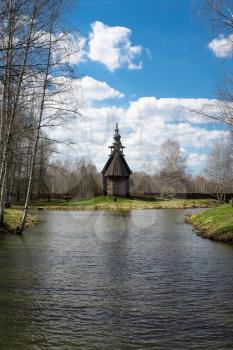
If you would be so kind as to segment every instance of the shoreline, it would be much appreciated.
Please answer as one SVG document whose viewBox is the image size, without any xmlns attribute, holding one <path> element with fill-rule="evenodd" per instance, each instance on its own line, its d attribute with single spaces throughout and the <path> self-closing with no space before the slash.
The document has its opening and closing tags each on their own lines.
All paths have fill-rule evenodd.
<svg viewBox="0 0 233 350">
<path fill-rule="evenodd" d="M 163 210 L 170 209 L 174 210 L 181 209 L 179 210 L 186 209 L 207 209 L 211 207 L 209 206 L 198 206 L 195 205 L 191 206 L 182 206 L 184 207 L 176 206 L 158 206 L 154 207 L 150 206 L 146 207 L 133 206 L 129 207 L 119 206 L 110 206 L 106 207 L 96 206 L 76 206 L 78 207 L 72 206 L 58 206 L 60 207 L 52 206 L 44 206 L 40 208 L 35 207 L 31 207 L 29 208 L 30 210 L 43 211 L 104 211 L 102 210 L 109 211 L 119 211 L 140 210 Z"/>
<path fill-rule="evenodd" d="M 5 210 L 5 225 L 1 230 L 0 232 L 3 233 L 9 233 L 16 234 L 17 228 L 20 226 L 22 218 L 22 209 L 18 208 L 17 209 L 13 207 L 12 208 L 6 209 Z M 38 220 L 36 216 L 34 215 L 29 214 L 27 218 L 26 229 L 38 223 Z"/>
<path fill-rule="evenodd" d="M 115 200 L 111 197 L 103 197 L 101 196 L 90 199 L 74 200 L 68 202 L 64 201 L 40 202 L 31 203 L 30 209 L 43 210 L 57 210 L 86 211 L 105 210 L 118 211 L 129 210 L 164 209 L 186 209 L 205 208 L 216 207 L 218 201 L 207 199 L 179 199 L 157 200 L 151 201 L 147 200 L 143 200 L 123 198 L 118 198 Z M 13 206 L 18 210 L 21 206 Z"/>
<path fill-rule="evenodd" d="M 203 212 L 197 214 L 186 216 L 185 222 L 192 225 L 196 234 L 201 237 L 207 239 L 207 238 L 214 241 L 232 244 L 233 242 L 233 208 L 228 204 L 224 204 L 214 208 L 212 208 Z"/>
<path fill-rule="evenodd" d="M 29 214 L 26 227 L 30 227 L 39 222 L 36 216 L 37 212 L 46 210 L 51 211 L 109 211 L 120 212 L 134 210 L 149 210 L 172 209 L 176 210 L 179 209 L 205 209 L 217 207 L 217 201 L 208 199 L 173 199 L 155 200 L 151 201 L 125 198 L 117 198 L 117 200 L 111 197 L 98 196 L 90 199 L 72 200 L 68 202 L 64 200 L 56 200 L 49 202 L 42 202 L 42 201 L 31 203 L 29 209 L 35 211 L 36 213 Z M 12 208 L 5 210 L 6 216 L 6 231 L 15 233 L 21 222 L 23 206 L 19 204 L 17 205 L 13 205 Z"/>
</svg>

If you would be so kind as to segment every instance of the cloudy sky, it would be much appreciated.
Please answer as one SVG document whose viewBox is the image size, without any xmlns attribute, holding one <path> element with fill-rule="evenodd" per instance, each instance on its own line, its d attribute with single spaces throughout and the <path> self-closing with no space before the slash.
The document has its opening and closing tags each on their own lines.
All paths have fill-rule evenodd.
<svg viewBox="0 0 233 350">
<path fill-rule="evenodd" d="M 71 157 L 84 156 L 92 160 L 101 171 L 109 153 L 108 147 L 112 142 L 112 136 L 115 123 L 118 121 L 123 143 L 126 147 L 125 153 L 130 166 L 134 171 L 158 167 L 159 147 L 169 137 L 179 140 L 183 151 L 187 157 L 189 171 L 197 174 L 203 169 L 207 155 L 214 141 L 227 137 L 228 132 L 225 128 L 193 116 L 186 109 L 212 108 L 215 103 L 215 95 L 224 75 L 231 63 L 231 52 L 230 37 L 214 30 L 207 18 L 198 16 L 197 6 L 190 0 L 133 0 L 79 0 L 66 20 L 72 30 L 72 41 L 73 49 L 78 51 L 70 58 L 78 77 L 74 82 L 74 92 L 73 100 L 81 106 L 80 110 L 83 116 L 67 126 L 66 136 L 78 143 L 75 147 L 66 149 L 66 155 Z M 56 133 L 61 139 L 61 130 L 57 129 Z"/>
</svg>

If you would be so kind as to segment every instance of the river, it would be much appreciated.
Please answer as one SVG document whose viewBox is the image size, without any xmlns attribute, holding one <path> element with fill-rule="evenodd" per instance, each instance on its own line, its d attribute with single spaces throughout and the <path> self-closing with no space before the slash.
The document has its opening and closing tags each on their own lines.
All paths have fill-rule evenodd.
<svg viewBox="0 0 233 350">
<path fill-rule="evenodd" d="M 184 215 L 196 210 L 137 210 L 123 213 L 98 211 L 47 211 L 39 212 L 41 223 L 26 231 L 24 236 L 0 235 L 0 349 L 7 350 L 81 350 L 162 349 L 233 349 L 233 246 L 214 242 L 200 238 L 192 232 L 192 227 L 184 223 Z"/>
</svg>

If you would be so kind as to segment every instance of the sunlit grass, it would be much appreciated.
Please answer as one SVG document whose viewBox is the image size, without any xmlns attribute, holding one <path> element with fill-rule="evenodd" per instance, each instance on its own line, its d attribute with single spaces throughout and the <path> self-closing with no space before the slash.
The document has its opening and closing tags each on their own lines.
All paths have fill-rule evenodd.
<svg viewBox="0 0 233 350">
<path fill-rule="evenodd" d="M 31 206 L 33 208 L 50 209 L 85 210 L 119 210 L 142 209 L 164 209 L 168 208 L 172 209 L 193 208 L 206 208 L 211 207 L 216 205 L 216 201 L 207 199 L 195 199 L 191 200 L 185 199 L 179 199 L 159 200 L 151 201 L 135 199 L 125 198 L 117 198 L 115 201 L 113 197 L 102 196 L 98 196 L 90 199 L 79 199 L 67 201 L 65 200 L 53 200 L 49 202 L 40 202 L 32 203 Z"/>
<path fill-rule="evenodd" d="M 210 209 L 201 213 L 197 214 L 187 218 L 187 222 L 191 223 L 199 232 L 202 237 L 208 238 L 219 241 L 233 242 L 233 207 L 228 204 L 224 204 L 215 208 Z"/>
<path fill-rule="evenodd" d="M 14 231 L 20 226 L 22 219 L 22 210 L 13 209 L 9 208 L 11 209 L 5 209 L 5 222 L 6 226 L 10 231 Z M 25 226 L 29 226 L 37 222 L 37 221 L 36 217 L 29 215 L 28 216 L 27 221 L 27 225 Z"/>
</svg>

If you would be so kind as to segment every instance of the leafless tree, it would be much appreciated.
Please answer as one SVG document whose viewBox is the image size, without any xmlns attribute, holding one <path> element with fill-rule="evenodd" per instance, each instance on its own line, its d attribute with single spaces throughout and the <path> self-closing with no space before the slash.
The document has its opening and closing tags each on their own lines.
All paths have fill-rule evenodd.
<svg viewBox="0 0 233 350">
<path fill-rule="evenodd" d="M 51 188 L 51 195 L 56 194 L 66 194 L 70 196 L 79 198 L 84 197 L 92 197 L 94 195 L 102 193 L 102 176 L 97 170 L 94 164 L 91 162 L 82 158 L 83 159 L 77 159 L 73 162 L 70 160 L 57 160 L 49 166 L 48 177 L 48 187 Z"/>
<path fill-rule="evenodd" d="M 11 191 L 15 170 L 17 169 L 18 175 L 24 174 L 25 195 L 26 197 L 22 224 L 19 231 L 23 231 L 26 221 L 29 202 L 32 190 L 38 161 L 38 154 L 47 152 L 46 146 L 50 148 L 50 144 L 41 141 L 45 137 L 49 138 L 44 128 L 53 127 L 64 123 L 67 119 L 78 115 L 77 107 L 66 103 L 65 97 L 72 78 L 72 70 L 67 59 L 70 54 L 62 48 L 65 41 L 67 46 L 68 34 L 58 26 L 65 1 L 49 0 L 2 0 L 0 4 L 0 94 L 1 101 L 0 108 L 0 224 L 4 226 L 4 202 L 6 193 Z"/>
<path fill-rule="evenodd" d="M 190 108 L 186 108 L 192 113 L 196 115 L 204 117 L 224 124 L 228 126 L 232 129 L 233 123 L 233 72 L 229 70 L 225 75 L 222 82 L 220 87 L 216 93 L 216 98 L 215 103 L 211 103 L 198 110 Z M 231 56 L 233 57 L 233 4 L 232 0 L 199 0 L 199 8 L 204 14 L 205 22 L 207 18 L 210 24 L 211 22 L 211 27 L 214 28 L 215 35 L 225 35 L 226 40 L 226 44 L 232 52 Z"/>
<path fill-rule="evenodd" d="M 209 156 L 207 161 L 207 165 L 205 171 L 209 179 L 212 180 L 215 185 L 215 192 L 217 192 L 219 198 L 223 199 L 225 193 L 230 192 L 232 188 L 233 172 L 233 163 L 232 148 L 230 143 L 228 140 L 224 142 L 219 142 L 215 143 Z"/>
<path fill-rule="evenodd" d="M 180 145 L 178 141 L 170 139 L 168 139 L 161 145 L 160 152 L 160 164 L 161 166 L 160 177 L 162 181 L 163 192 L 171 194 L 177 192 L 182 192 L 185 182 L 185 174 L 186 160 L 180 148 Z"/>
</svg>

